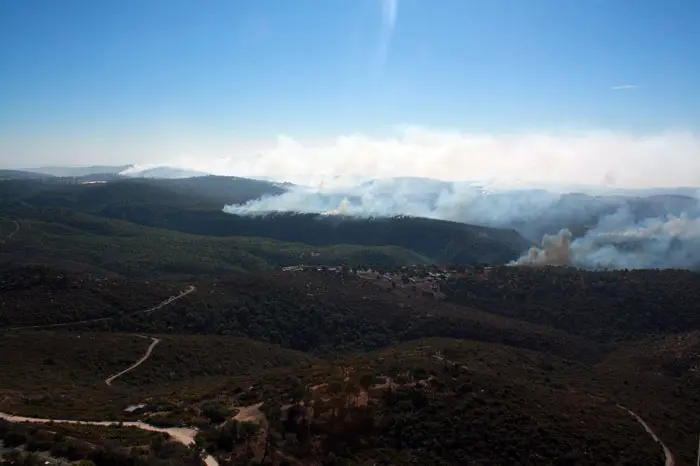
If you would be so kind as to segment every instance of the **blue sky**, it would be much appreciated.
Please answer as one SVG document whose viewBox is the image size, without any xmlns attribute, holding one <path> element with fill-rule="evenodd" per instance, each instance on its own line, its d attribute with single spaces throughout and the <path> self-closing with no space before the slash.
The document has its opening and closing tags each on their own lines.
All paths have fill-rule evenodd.
<svg viewBox="0 0 700 466">
<path fill-rule="evenodd" d="M 334 0 L 4 0 L 0 6 L 0 135 L 13 143 L 0 146 L 0 159 L 18 153 L 37 154 L 60 139 L 64 151 L 94 141 L 173 139 L 210 140 L 228 135 L 243 140 L 272 138 L 281 133 L 314 140 L 341 134 L 382 134 L 397 125 L 408 124 L 482 132 L 554 131 L 584 128 L 639 133 L 700 128 L 700 2 L 686 0 Z M 393 2 L 396 16 L 387 14 Z"/>
<path fill-rule="evenodd" d="M 608 127 L 654 128 L 700 124 L 700 3 L 694 1 L 622 0 L 431 0 L 403 0 L 399 5 L 385 61 L 381 61 L 380 48 L 390 26 L 383 23 L 381 0 L 99 0 L 24 0 L 1 2 L 0 11 L 2 122 L 38 130 L 58 125 L 86 124 L 109 127 L 136 124 L 228 125 L 263 134 L 280 132 L 362 131 L 404 123 L 507 129 L 579 124 Z M 611 86 L 636 85 L 641 87 L 610 91 Z"/>
</svg>

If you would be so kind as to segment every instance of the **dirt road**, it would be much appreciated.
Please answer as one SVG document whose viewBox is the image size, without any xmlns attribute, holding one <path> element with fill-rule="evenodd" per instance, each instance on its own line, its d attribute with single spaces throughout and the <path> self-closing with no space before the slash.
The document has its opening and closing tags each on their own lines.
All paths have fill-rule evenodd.
<svg viewBox="0 0 700 466">
<path fill-rule="evenodd" d="M 656 434 L 650 426 L 638 415 L 629 409 L 621 405 L 617 404 L 618 408 L 622 409 L 635 418 L 636 421 L 642 425 L 645 430 L 653 439 L 657 443 L 662 447 L 665 458 L 665 466 L 675 466 L 675 460 L 674 456 L 670 450 Z"/>
<path fill-rule="evenodd" d="M 135 369 L 143 363 L 150 357 L 152 352 L 155 347 L 162 340 L 152 337 L 151 336 L 152 342 L 147 349 L 143 357 L 138 360 L 131 366 L 124 370 L 105 379 L 105 383 L 109 386 L 111 386 L 113 381 L 118 378 L 127 373 Z M 138 337 L 145 338 L 149 337 L 140 336 Z"/>
<path fill-rule="evenodd" d="M 12 240 L 12 239 L 20 230 L 21 226 L 19 222 L 14 220 L 13 221 L 13 222 L 15 226 L 15 230 L 8 235 L 7 240 L 8 241 Z"/>
<path fill-rule="evenodd" d="M 7 328 L 3 330 L 33 330 L 57 328 L 80 325 L 108 321 L 114 319 L 119 316 L 111 316 L 113 317 L 108 317 L 63 323 L 42 325 L 15 327 Z M 195 291 L 197 288 L 192 285 L 178 295 L 171 297 L 157 305 L 151 308 L 131 313 L 126 316 L 131 317 L 138 315 L 151 313 L 160 309 L 178 300 Z"/>
<path fill-rule="evenodd" d="M 154 432 L 159 432 L 167 434 L 175 441 L 187 446 L 194 445 L 198 429 L 186 427 L 162 428 L 138 421 L 121 422 L 122 426 L 131 427 Z M 103 426 L 120 425 L 112 421 L 87 421 L 47 419 L 18 416 L 0 412 L 0 419 L 14 423 L 20 423 L 24 422 L 42 424 L 50 423 L 69 424 L 77 424 Z M 107 378 L 104 383 L 111 385 L 114 380 L 136 368 L 146 361 L 151 355 L 153 350 L 160 340 L 151 336 L 152 341 L 142 358 L 128 368 Z M 108 317 L 67 323 L 39 326 L 14 327 L 6 330 L 36 329 L 62 327 L 110 320 L 115 317 Z M 190 286 L 178 295 L 170 298 L 151 308 L 130 314 L 130 316 L 149 313 L 153 312 L 197 290 L 194 286 Z M 205 455 L 203 460 L 207 466 L 219 466 L 218 462 L 212 455 Z M 145 338 L 150 338 L 143 336 L 139 336 Z"/>
<path fill-rule="evenodd" d="M 196 428 L 175 427 L 177 428 L 162 428 L 154 426 L 138 421 L 122 422 L 121 425 L 125 427 L 133 427 L 148 431 L 164 433 L 168 435 L 175 441 L 187 446 L 191 446 L 195 444 L 195 438 L 198 432 Z M 0 419 L 13 423 L 23 423 L 48 424 L 48 423 L 105 426 L 115 426 L 120 424 L 113 421 L 93 421 L 59 420 L 18 416 L 4 413 L 0 413 Z M 203 459 L 207 466 L 218 466 L 218 461 L 210 455 L 206 455 Z"/>
</svg>

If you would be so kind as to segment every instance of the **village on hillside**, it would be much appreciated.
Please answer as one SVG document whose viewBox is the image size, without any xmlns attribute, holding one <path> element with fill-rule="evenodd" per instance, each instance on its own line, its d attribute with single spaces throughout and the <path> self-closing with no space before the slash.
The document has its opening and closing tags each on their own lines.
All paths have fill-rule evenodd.
<svg viewBox="0 0 700 466">
<path fill-rule="evenodd" d="M 281 268 L 283 272 L 315 272 L 329 274 L 336 276 L 341 280 L 347 276 L 354 276 L 371 282 L 381 287 L 389 289 L 401 289 L 420 293 L 424 296 L 441 300 L 446 298 L 445 294 L 441 290 L 441 286 L 451 279 L 462 278 L 470 278 L 480 280 L 487 280 L 493 267 L 487 266 L 473 266 L 457 268 L 456 266 L 434 265 L 417 265 L 405 266 L 392 270 L 377 270 L 370 268 L 358 268 L 354 269 L 338 265 L 308 265 L 300 264 Z"/>
</svg>

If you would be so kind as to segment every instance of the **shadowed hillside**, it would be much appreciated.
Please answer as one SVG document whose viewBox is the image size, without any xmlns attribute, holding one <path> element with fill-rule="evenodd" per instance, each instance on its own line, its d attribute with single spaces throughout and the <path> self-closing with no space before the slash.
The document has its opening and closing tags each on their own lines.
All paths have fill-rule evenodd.
<svg viewBox="0 0 700 466">
<path fill-rule="evenodd" d="M 221 212 L 223 204 L 213 200 L 217 196 L 223 196 L 227 186 L 239 191 L 229 192 L 229 196 L 256 196 L 262 193 L 261 188 L 283 190 L 278 185 L 262 181 L 213 177 L 204 177 L 181 180 L 146 180 L 126 181 L 97 184 L 14 182 L 0 183 L 0 216 L 13 219 L 27 218 L 44 222 L 65 223 L 64 218 L 76 217 L 76 212 L 106 219 L 127 221 L 136 224 L 202 236 L 219 237 L 225 236 L 267 238 L 286 242 L 306 244 L 315 247 L 350 245 L 369 247 L 382 246 L 394 246 L 413 252 L 415 256 L 424 258 L 413 262 L 504 263 L 517 257 L 531 245 L 515 231 L 496 229 L 422 218 L 400 217 L 381 219 L 366 219 L 313 215 L 280 214 L 263 217 L 237 216 Z"/>
<path fill-rule="evenodd" d="M 300 263 L 356 266 L 365 265 L 384 267 L 426 262 L 425 258 L 405 249 L 393 246 L 336 245 L 325 247 L 318 247 L 297 243 L 285 243 L 267 238 L 198 236 L 169 230 L 145 227 L 124 221 L 107 219 L 61 208 L 38 208 L 22 206 L 4 210 L 9 217 L 3 221 L 3 231 L 11 232 L 14 225 L 9 218 L 16 218 L 21 229 L 0 246 L 0 267 L 26 264 L 53 265 L 76 270 L 134 277 L 177 277 L 212 276 L 234 272 L 263 271 Z"/>
<path fill-rule="evenodd" d="M 397 342 L 432 336 L 440 336 L 506 343 L 514 346 L 551 352 L 585 360 L 596 359 L 602 347 L 563 332 L 449 304 L 397 297 L 352 276 L 341 280 L 336 274 L 319 272 L 239 275 L 224 279 L 192 282 L 195 291 L 153 313 L 137 314 L 132 313 L 157 304 L 162 300 L 154 296 L 150 304 L 131 308 L 131 312 L 121 311 L 132 303 L 127 290 L 141 287 L 160 296 L 173 296 L 186 288 L 186 283 L 148 282 L 92 279 L 82 274 L 62 273 L 54 279 L 52 269 L 19 268 L 5 272 L 1 283 L 12 283 L 3 297 L 7 311 L 4 324 L 6 328 L 46 324 L 60 324 L 114 316 L 110 321 L 78 326 L 71 330 L 97 329 L 122 332 L 217 334 L 242 336 L 281 345 L 292 349 L 323 354 L 339 354 L 344 352 L 370 350 L 389 346 Z M 98 305 L 80 296 L 109 296 L 108 292 L 123 299 L 109 307 Z M 52 309 L 68 309 L 67 313 L 46 311 L 48 299 L 53 299 Z"/>
<path fill-rule="evenodd" d="M 588 307 L 592 317 L 583 321 L 573 299 L 566 301 L 555 291 L 569 292 L 566 269 L 551 270 L 546 282 L 520 276 L 519 283 L 554 293 L 555 301 L 540 301 L 536 315 L 526 306 L 523 315 L 497 316 L 499 310 L 435 300 L 376 285 L 378 280 L 330 271 L 263 273 L 181 282 L 108 279 L 53 269 L 32 267 L 5 270 L 0 277 L 3 318 L 0 369 L 12 379 L 0 386 L 0 410 L 43 416 L 135 419 L 122 411 L 128 404 L 144 402 L 150 406 L 141 418 L 160 425 L 198 425 L 203 429 L 199 442 L 223 461 L 233 455 L 240 460 L 262 457 L 266 435 L 276 440 L 270 455 L 276 465 L 282 457 L 307 464 L 332 455 L 349 461 L 394 464 L 516 463 L 587 464 L 657 465 L 662 461 L 661 449 L 619 403 L 645 418 L 676 454 L 679 465 L 689 464 L 697 437 L 688 413 L 700 408 L 700 396 L 692 389 L 698 342 L 692 337 L 677 339 L 672 310 L 650 315 L 625 291 L 630 282 L 659 293 L 653 282 L 685 284 L 678 272 L 589 274 L 584 277 L 588 295 L 570 294 Z M 658 340 L 627 343 L 601 343 L 593 328 L 616 328 L 603 309 L 596 315 L 594 298 L 613 297 L 616 307 L 643 322 L 643 331 L 657 335 Z M 227 425 L 209 420 L 241 412 L 260 424 L 261 434 L 240 443 L 230 439 Z M 144 363 L 107 387 L 103 379 L 130 366 L 143 355 L 153 337 L 160 340 Z M 46 330 L 10 330 L 14 326 L 73 322 L 106 317 L 113 319 Z M 504 309 L 510 310 L 507 283 L 519 281 L 494 271 L 493 287 L 506 294 Z M 150 313 L 136 313 L 192 286 L 193 292 Z M 621 294 L 612 294 L 604 283 L 615 283 Z M 300 401 L 313 408 L 311 416 L 297 406 Z M 535 293 L 519 300 L 527 305 L 540 295 Z M 682 325 L 695 325 L 684 312 Z M 548 269 L 527 272 L 544 274 Z"/>
<path fill-rule="evenodd" d="M 486 271 L 467 274 L 448 283 L 442 289 L 451 301 L 497 314 L 557 328 L 602 342 L 642 339 L 665 333 L 681 332 L 700 328 L 700 315 L 698 305 L 700 301 L 700 273 L 683 270 L 643 270 L 595 272 L 553 267 L 541 268 L 495 267 Z"/>
</svg>

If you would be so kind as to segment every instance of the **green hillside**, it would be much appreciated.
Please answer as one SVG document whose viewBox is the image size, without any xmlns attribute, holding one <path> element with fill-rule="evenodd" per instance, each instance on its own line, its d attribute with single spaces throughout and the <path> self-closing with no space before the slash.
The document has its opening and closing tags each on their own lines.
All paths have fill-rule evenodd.
<svg viewBox="0 0 700 466">
<path fill-rule="evenodd" d="M 221 464 L 310 465 L 516 464 L 657 466 L 664 463 L 663 451 L 632 413 L 640 416 L 664 441 L 678 466 L 693 464 L 698 431 L 691 413 L 700 409 L 696 370 L 700 337 L 696 306 L 699 275 L 677 270 L 590 272 L 561 268 L 484 267 L 508 261 L 529 245 L 513 231 L 415 218 L 364 219 L 314 215 L 233 216 L 220 211 L 226 199 L 248 199 L 285 188 L 276 184 L 234 178 L 204 177 L 185 180 L 122 180 L 114 176 L 110 182 L 85 184 L 81 179 L 0 180 L 0 375 L 0 412 L 56 419 L 141 421 L 151 426 L 173 427 L 197 440 L 191 448 L 131 427 L 0 422 L 0 437 L 10 446 L 54 451 L 108 466 L 200 464 L 205 451 Z M 359 273 L 335 265 L 378 268 L 381 274 Z M 33 457 L 13 452 L 10 461 L 32 464 Z M 429 262 L 462 263 L 451 272 Z M 283 265 L 314 264 L 303 270 L 280 270 Z M 140 412 L 124 411 L 138 403 Z"/>
<path fill-rule="evenodd" d="M 282 188 L 272 183 L 253 180 L 215 177 L 202 177 L 185 180 L 133 180 L 95 184 L 15 182 L 0 183 L 0 216 L 16 219 L 26 218 L 45 222 L 64 223 L 63 217 L 77 217 L 76 212 L 104 219 L 104 228 L 113 228 L 106 220 L 121 220 L 145 226 L 208 237 L 251 237 L 306 244 L 315 248 L 343 245 L 370 247 L 396 247 L 413 252 L 413 260 L 446 263 L 505 263 L 520 255 L 530 244 L 516 232 L 430 219 L 403 217 L 380 219 L 363 219 L 315 215 L 283 214 L 264 216 L 239 216 L 223 213 L 223 200 L 242 202 L 261 195 L 281 192 Z"/>
<path fill-rule="evenodd" d="M 495 274 L 491 286 L 509 301 L 515 282 L 536 306 L 521 314 L 499 315 L 495 307 L 486 311 L 467 305 L 474 295 L 496 293 L 471 289 L 458 304 L 382 287 L 379 281 L 322 271 L 259 273 L 183 281 L 108 278 L 42 267 L 20 267 L 0 271 L 0 371 L 9 377 L 0 387 L 0 412 L 88 419 L 141 419 L 160 425 L 201 426 L 200 444 L 222 461 L 234 454 L 239 462 L 261 459 L 266 438 L 274 439 L 271 465 L 286 457 L 307 465 L 332 456 L 354 465 L 373 461 L 386 464 L 486 464 L 490 461 L 556 464 L 658 465 L 663 459 L 660 448 L 622 405 L 646 419 L 674 453 L 678 465 L 690 464 L 697 439 L 693 418 L 683 414 L 700 409 L 700 398 L 694 389 L 698 339 L 694 333 L 682 338 L 675 333 L 673 300 L 659 300 L 656 314 L 635 306 L 629 283 L 666 296 L 693 286 L 670 271 L 636 274 L 610 273 L 598 282 L 586 275 L 586 294 L 570 292 L 566 271 L 550 271 L 549 280 Z M 615 301 L 624 319 L 638 317 L 645 329 L 661 338 L 648 342 L 631 333 L 634 343 L 599 341 L 593 327 L 611 327 L 606 308 L 592 309 L 611 296 L 608 283 L 621 290 Z M 240 442 L 228 438 L 230 425 L 214 423 L 206 416 L 240 411 L 261 423 L 262 435 Z M 104 378 L 130 366 L 143 355 L 153 337 L 160 340 L 149 359 L 109 387 Z M 284 413 L 302 399 L 315 414 L 307 419 L 297 407 L 292 422 Z M 563 299 L 533 301 L 558 287 L 571 296 L 562 308 Z M 139 312 L 192 287 L 191 293 L 149 313 Z M 123 413 L 126 405 L 145 402 L 150 408 L 143 416 Z M 48 330 L 16 330 L 13 326 L 70 324 Z M 681 311 L 681 326 L 697 326 L 691 315 Z M 590 319 L 583 321 L 577 306 L 589 306 Z M 577 326 L 567 327 L 569 317 Z"/>
<path fill-rule="evenodd" d="M 399 247 L 371 247 L 352 245 L 337 245 L 325 247 L 315 247 L 298 243 L 285 243 L 264 238 L 197 236 L 168 230 L 144 227 L 128 222 L 107 219 L 60 208 L 21 207 L 9 210 L 10 218 L 18 218 L 21 228 L 0 250 L 0 264 L 52 264 L 74 269 L 135 277 L 150 277 L 161 276 L 180 277 L 203 276 L 249 271 L 262 271 L 300 263 L 356 266 L 395 266 L 424 262 L 425 258 Z M 11 228 L 6 219 L 3 223 L 3 232 Z"/>
<path fill-rule="evenodd" d="M 187 282 L 142 281 L 118 279 L 102 280 L 84 274 L 61 272 L 49 268 L 23 267 L 0 272 L 0 282 L 3 286 L 4 328 L 59 324 L 109 317 L 114 319 L 66 329 L 79 331 L 84 329 L 165 334 L 215 334 L 245 337 L 280 345 L 291 349 L 326 355 L 378 349 L 403 341 L 436 336 L 505 343 L 512 346 L 550 352 L 575 359 L 594 360 L 601 356 L 602 346 L 560 331 L 446 303 L 400 297 L 355 277 L 341 278 L 332 273 L 316 272 L 288 272 L 235 275 L 225 278 Z M 136 311 L 149 308 L 187 288 L 190 283 L 196 287 L 195 291 L 153 313 L 130 315 Z"/>
</svg>

